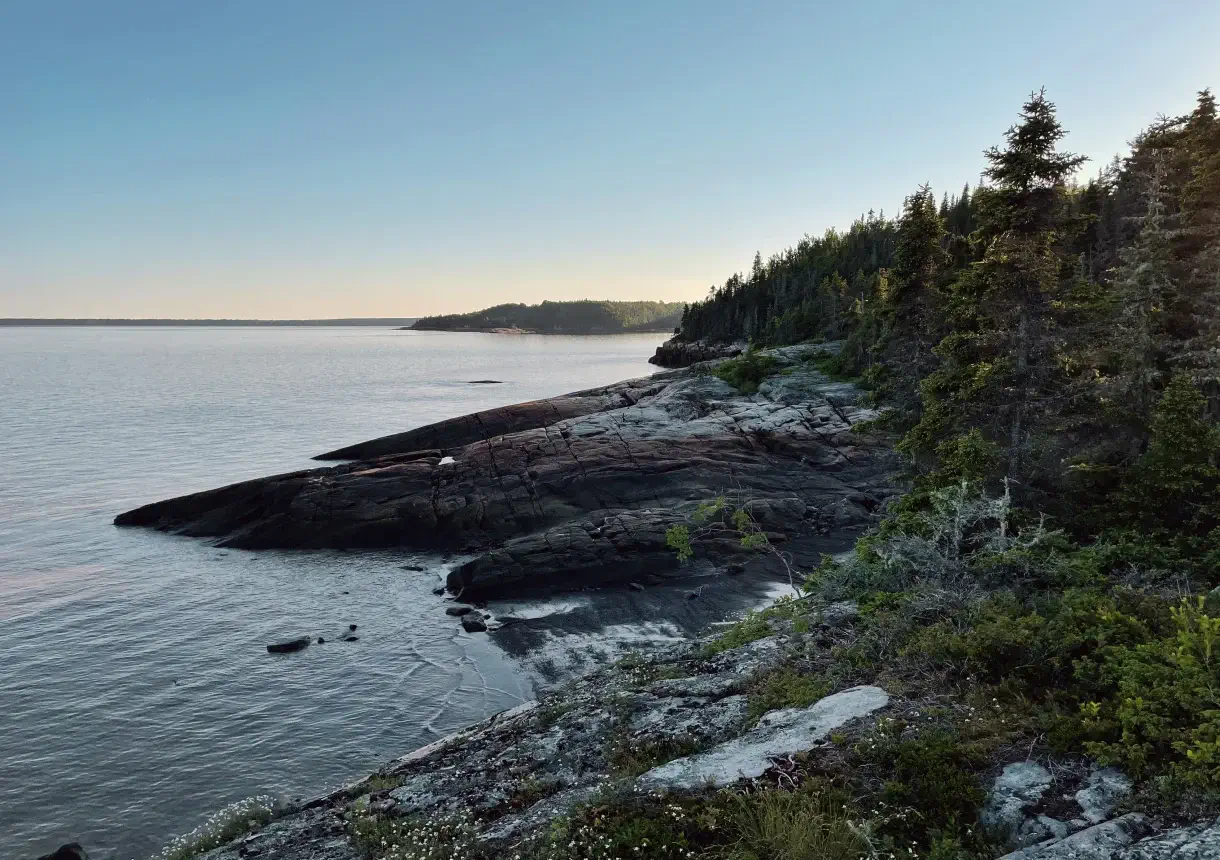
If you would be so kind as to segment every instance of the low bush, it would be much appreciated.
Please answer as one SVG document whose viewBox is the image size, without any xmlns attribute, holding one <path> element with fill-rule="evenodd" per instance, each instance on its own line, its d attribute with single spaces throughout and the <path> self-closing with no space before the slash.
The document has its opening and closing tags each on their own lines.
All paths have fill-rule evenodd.
<svg viewBox="0 0 1220 860">
<path fill-rule="evenodd" d="M 772 356 L 764 355 L 756 351 L 752 343 L 740 357 L 721 362 L 714 370 L 712 374 L 746 394 L 756 393 L 761 383 L 771 372 L 775 365 L 775 360 Z"/>
</svg>

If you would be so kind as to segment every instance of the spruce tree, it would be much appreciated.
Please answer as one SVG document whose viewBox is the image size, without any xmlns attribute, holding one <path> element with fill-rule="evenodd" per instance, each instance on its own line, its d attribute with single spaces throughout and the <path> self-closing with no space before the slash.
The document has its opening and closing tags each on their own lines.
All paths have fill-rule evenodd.
<svg viewBox="0 0 1220 860">
<path fill-rule="evenodd" d="M 915 413 L 918 407 L 918 384 L 935 366 L 936 358 L 932 351 L 939 328 L 939 280 L 948 260 L 942 245 L 946 231 L 929 186 L 924 184 L 906 199 L 900 225 L 894 266 L 889 273 L 885 298 L 882 354 L 889 371 L 884 393 L 900 413 Z"/>
<path fill-rule="evenodd" d="M 1119 312 L 1111 334 L 1112 349 L 1117 358 L 1118 370 L 1112 398 L 1139 425 L 1148 419 L 1174 351 L 1169 325 L 1181 302 L 1178 286 L 1172 274 L 1171 249 L 1176 219 L 1171 211 L 1165 184 L 1168 172 L 1167 153 L 1161 152 L 1143 167 L 1142 178 L 1144 211 L 1138 219 L 1139 232 L 1133 243 L 1119 250 L 1120 264 L 1112 274 L 1112 291 Z"/>
<path fill-rule="evenodd" d="M 1075 227 L 1066 183 L 1085 158 L 1055 148 L 1065 134 L 1043 92 L 1034 93 L 1024 106 L 1020 122 L 1007 130 L 1005 147 L 986 150 L 988 183 L 974 192 L 979 227 L 975 236 L 983 255 L 954 282 L 949 301 L 951 332 L 935 349 L 942 365 L 922 384 L 924 415 L 903 441 L 902 449 L 933 466 L 965 436 L 1004 449 L 1004 470 L 1022 486 L 1048 480 L 1045 434 L 1062 404 L 1067 382 L 1062 352 L 1066 339 L 1059 320 L 1059 303 L 1076 275 L 1074 262 L 1063 253 Z M 971 457 L 969 462 L 985 462 L 986 458 Z"/>
<path fill-rule="evenodd" d="M 1182 142 L 1189 164 L 1189 177 L 1182 192 L 1182 228 L 1179 232 L 1178 252 L 1183 283 L 1191 306 L 1192 330 L 1184 362 L 1194 381 L 1208 398 L 1212 414 L 1220 414 L 1220 120 L 1217 116 L 1216 100 L 1208 89 L 1199 94 L 1197 107 L 1185 124 Z"/>
</svg>

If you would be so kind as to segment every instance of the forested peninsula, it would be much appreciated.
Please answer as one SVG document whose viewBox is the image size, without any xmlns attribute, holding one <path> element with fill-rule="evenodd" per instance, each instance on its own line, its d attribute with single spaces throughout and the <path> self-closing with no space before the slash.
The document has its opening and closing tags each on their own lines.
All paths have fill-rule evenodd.
<svg viewBox="0 0 1220 860">
<path fill-rule="evenodd" d="M 511 332 L 578 335 L 656 332 L 673 332 L 676 328 L 686 304 L 678 302 L 581 300 L 577 301 L 545 301 L 537 305 L 505 304 L 470 313 L 423 317 L 408 328 L 414 330 L 438 331 Z"/>
<path fill-rule="evenodd" d="M 1001 142 L 985 152 L 984 183 L 940 199 L 926 185 L 913 190 L 896 220 L 875 213 L 755 264 L 682 312 L 679 331 L 657 358 L 680 367 L 611 386 L 455 418 L 322 455 L 349 463 L 265 478 L 147 505 L 115 522 L 210 538 L 237 548 L 432 546 L 465 552 L 445 582 L 467 629 L 509 644 L 544 621 L 496 616 L 497 599 L 531 593 L 628 594 L 640 619 L 708 620 L 724 594 L 750 594 L 750 582 L 789 583 L 793 595 L 695 638 L 608 660 L 577 679 L 554 679 L 534 701 L 422 748 L 329 795 L 283 808 L 241 805 L 166 849 L 177 860 L 211 849 L 210 860 L 256 856 L 325 860 L 392 858 L 730 858 L 734 860 L 1205 860 L 1220 853 L 1220 129 L 1214 96 L 1203 90 L 1189 115 L 1160 118 L 1134 138 L 1131 150 L 1086 181 L 1051 101 L 1034 92 Z"/>
</svg>

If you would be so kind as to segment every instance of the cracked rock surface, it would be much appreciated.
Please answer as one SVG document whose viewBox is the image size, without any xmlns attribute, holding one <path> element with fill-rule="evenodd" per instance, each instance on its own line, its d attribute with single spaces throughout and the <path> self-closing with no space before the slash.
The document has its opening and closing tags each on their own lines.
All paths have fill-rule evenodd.
<svg viewBox="0 0 1220 860">
<path fill-rule="evenodd" d="M 851 433 L 852 425 L 875 416 L 852 386 L 830 381 L 807 361 L 820 347 L 798 346 L 772 350 L 776 370 L 755 395 L 743 394 L 698 365 L 574 394 L 479 412 L 331 452 L 324 458 L 354 458 L 339 465 L 262 478 L 148 505 L 118 516 L 115 522 L 214 539 L 221 545 L 244 548 L 362 548 L 405 546 L 480 553 L 451 576 L 450 587 L 474 599 L 537 589 L 549 592 L 664 573 L 676 563 L 665 543 L 665 528 L 685 518 L 698 503 L 731 492 L 749 500 L 756 519 L 775 539 L 858 534 L 894 488 L 887 477 L 892 463 L 879 443 Z M 731 542 L 703 541 L 697 552 L 732 552 Z"/>
</svg>

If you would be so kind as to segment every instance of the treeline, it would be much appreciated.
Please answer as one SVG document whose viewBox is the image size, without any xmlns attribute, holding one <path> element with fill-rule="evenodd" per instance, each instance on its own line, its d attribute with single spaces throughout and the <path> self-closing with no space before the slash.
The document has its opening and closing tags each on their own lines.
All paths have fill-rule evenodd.
<svg viewBox="0 0 1220 860">
<path fill-rule="evenodd" d="M 1220 126 L 1212 93 L 1202 91 L 1190 115 L 1160 119 L 1136 136 L 1130 152 L 1083 185 L 1073 180 L 1085 159 L 1059 148 L 1065 133 L 1044 93 L 1033 94 L 1001 145 L 988 149 L 982 186 L 939 200 L 926 185 L 909 195 L 897 220 L 870 213 L 842 233 L 830 230 L 733 277 L 682 315 L 681 339 L 744 340 L 770 345 L 831 338 L 846 340 L 837 370 L 867 380 L 912 466 L 918 488 L 1008 478 L 1019 498 L 1090 532 L 1124 521 L 1220 549 L 1220 500 L 1215 479 L 1216 439 L 1211 419 L 1220 414 Z"/>
<path fill-rule="evenodd" d="M 532 332 L 554 334 L 608 334 L 638 332 L 664 332 L 676 330 L 685 304 L 649 301 L 637 302 L 581 300 L 577 301 L 545 301 L 537 305 L 505 304 L 470 313 L 423 317 L 411 327 L 418 330 L 463 331 L 485 331 L 499 329 L 518 329 Z"/>
</svg>

